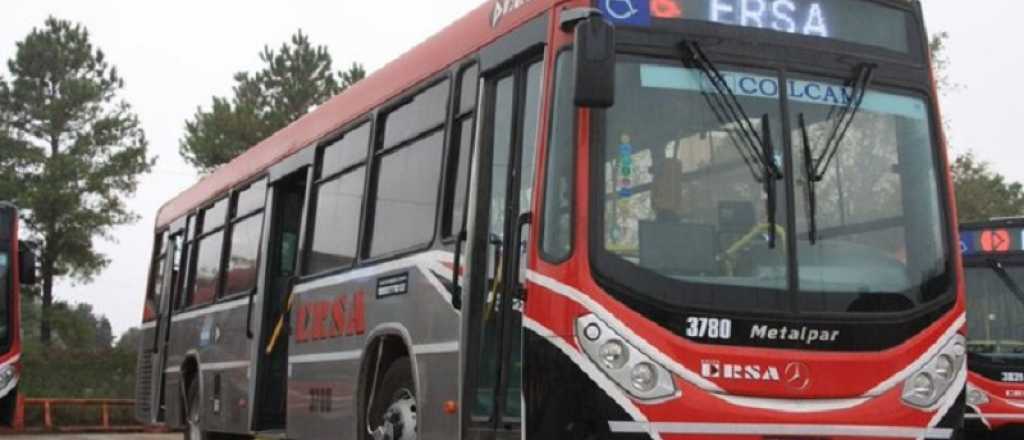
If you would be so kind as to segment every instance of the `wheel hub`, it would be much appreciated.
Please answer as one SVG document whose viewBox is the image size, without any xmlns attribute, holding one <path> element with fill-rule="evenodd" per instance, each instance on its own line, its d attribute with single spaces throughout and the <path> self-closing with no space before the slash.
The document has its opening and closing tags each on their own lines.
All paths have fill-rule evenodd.
<svg viewBox="0 0 1024 440">
<path fill-rule="evenodd" d="M 374 440 L 416 440 L 417 416 L 416 402 L 414 396 L 410 391 L 403 389 L 396 394 L 391 404 L 383 416 L 379 427 L 372 432 Z"/>
</svg>

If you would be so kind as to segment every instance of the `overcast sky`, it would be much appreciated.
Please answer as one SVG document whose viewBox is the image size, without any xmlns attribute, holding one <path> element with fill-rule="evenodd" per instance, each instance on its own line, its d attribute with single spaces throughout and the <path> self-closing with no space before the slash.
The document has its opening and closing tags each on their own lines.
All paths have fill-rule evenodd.
<svg viewBox="0 0 1024 440">
<path fill-rule="evenodd" d="M 139 323 L 155 214 L 162 204 L 195 182 L 196 176 L 177 154 L 184 123 L 200 105 L 207 105 L 212 95 L 229 95 L 234 72 L 259 69 L 258 53 L 266 43 L 276 47 L 298 29 L 303 29 L 315 43 L 328 45 L 338 68 L 355 60 L 364 63 L 371 72 L 477 6 L 482 0 L 403 0 L 377 1 L 245 0 L 181 0 L 174 2 L 90 0 L 5 0 L 0 17 L 0 61 L 13 57 L 16 43 L 49 15 L 82 23 L 90 30 L 94 44 L 103 49 L 128 83 L 124 95 L 139 114 L 150 142 L 151 154 L 159 157 L 154 172 L 146 178 L 128 206 L 143 217 L 139 223 L 117 229 L 118 243 L 103 243 L 98 247 L 112 259 L 112 264 L 92 285 L 76 286 L 61 282 L 56 289 L 57 299 L 94 304 L 97 311 L 109 317 L 117 334 Z M 1021 0 L 986 0 L 979 2 L 924 0 L 929 32 L 950 32 L 951 78 L 966 87 L 943 98 L 945 116 L 952 121 L 951 139 L 956 152 L 972 150 L 1011 178 L 1024 181 L 1022 144 L 1014 128 L 1024 117 L 1024 90 L 1018 77 L 1024 70 L 1024 56 L 1012 35 L 1024 10 Z M 5 64 L 0 74 L 8 75 Z"/>
</svg>

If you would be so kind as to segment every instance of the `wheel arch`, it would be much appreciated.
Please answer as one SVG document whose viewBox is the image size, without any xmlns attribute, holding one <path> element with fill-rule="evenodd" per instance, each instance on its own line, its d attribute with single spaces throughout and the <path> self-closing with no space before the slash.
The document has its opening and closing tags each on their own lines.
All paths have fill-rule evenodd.
<svg viewBox="0 0 1024 440">
<path fill-rule="evenodd" d="M 356 438 L 363 439 L 366 432 L 366 414 L 369 404 L 371 389 L 379 386 L 388 367 L 397 360 L 403 357 L 408 357 L 411 366 L 417 401 L 422 397 L 419 370 L 414 351 L 411 334 L 405 326 L 399 323 L 386 323 L 379 325 L 369 332 L 364 347 L 358 375 L 357 409 Z"/>
</svg>

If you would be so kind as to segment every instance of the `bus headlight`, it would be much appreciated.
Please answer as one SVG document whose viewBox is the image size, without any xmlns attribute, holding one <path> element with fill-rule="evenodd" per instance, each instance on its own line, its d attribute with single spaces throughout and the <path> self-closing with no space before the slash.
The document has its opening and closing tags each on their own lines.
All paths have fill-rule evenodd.
<svg viewBox="0 0 1024 440">
<path fill-rule="evenodd" d="M 967 388 L 966 400 L 968 405 L 976 406 L 988 404 L 990 400 L 985 392 L 969 384 L 968 383 Z"/>
<path fill-rule="evenodd" d="M 592 362 L 610 379 L 632 397 L 640 401 L 652 402 L 673 397 L 678 392 L 670 372 L 638 349 L 629 343 L 595 315 L 591 314 L 578 318 L 575 328 L 576 338 L 580 346 Z"/>
<path fill-rule="evenodd" d="M 913 373 L 905 383 L 902 395 L 903 401 L 908 405 L 927 410 L 937 404 L 955 382 L 965 363 L 964 336 L 957 335 L 941 349 L 939 353 L 918 370 Z"/>
<path fill-rule="evenodd" d="M 13 365 L 7 365 L 0 367 L 0 390 L 6 388 L 15 380 L 16 374 L 15 369 Z"/>
</svg>

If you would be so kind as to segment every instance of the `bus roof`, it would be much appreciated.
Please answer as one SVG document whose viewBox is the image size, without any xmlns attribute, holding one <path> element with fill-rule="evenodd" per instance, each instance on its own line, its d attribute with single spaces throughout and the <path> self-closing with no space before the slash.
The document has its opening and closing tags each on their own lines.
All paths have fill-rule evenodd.
<svg viewBox="0 0 1024 440">
<path fill-rule="evenodd" d="M 310 146 L 332 132 L 472 54 L 507 32 L 561 3 L 570 0 L 489 0 L 465 16 L 316 109 L 253 147 L 162 206 L 157 215 L 156 224 L 157 230 L 164 227 L 216 197 L 262 173 L 278 162 Z M 499 8 L 505 10 L 497 26 L 492 26 L 492 14 Z"/>
</svg>

